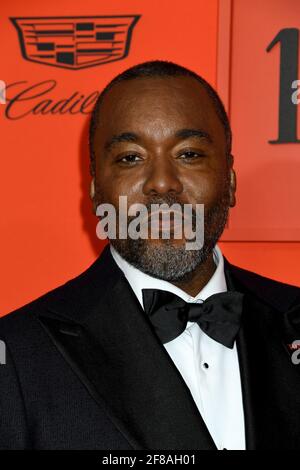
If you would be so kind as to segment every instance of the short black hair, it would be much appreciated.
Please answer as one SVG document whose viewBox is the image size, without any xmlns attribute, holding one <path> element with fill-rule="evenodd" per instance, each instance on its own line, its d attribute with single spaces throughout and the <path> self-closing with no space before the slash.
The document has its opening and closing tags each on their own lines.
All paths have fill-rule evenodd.
<svg viewBox="0 0 300 470">
<path fill-rule="evenodd" d="M 224 128 L 226 143 L 226 154 L 228 161 L 231 153 L 232 135 L 230 123 L 223 104 L 219 96 L 212 86 L 202 77 L 188 69 L 175 63 L 168 61 L 157 60 L 153 61 L 149 61 L 138 64 L 126 70 L 118 75 L 110 81 L 100 94 L 94 106 L 91 117 L 89 131 L 90 163 L 90 172 L 93 177 L 96 169 L 95 161 L 94 138 L 99 121 L 100 109 L 104 97 L 111 88 L 116 84 L 123 81 L 141 78 L 166 77 L 188 76 L 196 79 L 204 88 L 207 92 L 213 103 L 216 111 Z"/>
</svg>

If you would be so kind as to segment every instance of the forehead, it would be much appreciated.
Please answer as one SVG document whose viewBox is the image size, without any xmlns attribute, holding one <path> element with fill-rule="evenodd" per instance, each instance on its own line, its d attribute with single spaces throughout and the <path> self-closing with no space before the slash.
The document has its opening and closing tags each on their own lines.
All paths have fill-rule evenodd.
<svg viewBox="0 0 300 470">
<path fill-rule="evenodd" d="M 194 77 L 152 77 L 134 79 L 121 82 L 114 85 L 105 96 L 100 109 L 99 124 L 97 133 L 103 135 L 113 134 L 126 131 L 134 131 L 141 134 L 162 134 L 166 135 L 175 133 L 178 129 L 187 128 L 200 128 L 223 140 L 224 130 L 216 111 L 215 105 L 205 89 Z"/>
</svg>

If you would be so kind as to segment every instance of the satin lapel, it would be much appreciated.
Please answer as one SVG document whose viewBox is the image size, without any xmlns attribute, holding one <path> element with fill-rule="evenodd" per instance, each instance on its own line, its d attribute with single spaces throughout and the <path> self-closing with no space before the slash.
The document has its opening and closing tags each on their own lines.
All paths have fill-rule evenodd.
<svg viewBox="0 0 300 470">
<path fill-rule="evenodd" d="M 242 283 L 232 273 L 227 262 L 225 272 L 228 290 L 237 290 L 245 293 L 243 308 L 243 316 L 242 325 L 237 340 L 244 406 L 246 439 L 247 449 L 295 449 L 300 447 L 300 427 L 298 414 L 300 407 L 300 379 L 299 372 L 292 363 L 285 347 L 283 325 L 284 313 L 265 303 L 254 294 L 244 288 Z"/>
<path fill-rule="evenodd" d="M 237 338 L 237 347 L 239 362 L 241 382 L 243 402 L 245 426 L 246 449 L 251 450 L 256 448 L 256 432 L 257 426 L 255 419 L 256 414 L 253 393 L 255 388 L 254 377 L 255 377 L 251 372 L 249 350 L 249 346 L 247 342 L 247 338 L 245 332 L 244 320 L 246 316 L 246 312 L 249 304 L 249 300 L 245 295 L 243 303 L 242 325 Z M 230 269 L 230 263 L 225 262 L 224 268 L 227 286 L 228 290 L 231 291 L 237 290 L 244 291 L 239 284 L 235 281 Z"/>
<path fill-rule="evenodd" d="M 149 322 L 139 304 L 125 277 L 119 273 L 115 282 L 110 282 L 110 290 L 106 294 L 104 299 L 91 307 L 93 312 L 89 315 L 83 314 L 84 321 L 73 323 L 43 316 L 40 320 L 58 349 L 84 384 L 92 396 L 108 414 L 116 426 L 134 449 L 173 449 L 177 450 L 190 449 L 217 449 L 196 406 L 191 394 L 183 379 L 163 346 L 156 337 Z M 81 316 L 76 312 L 75 318 Z"/>
</svg>

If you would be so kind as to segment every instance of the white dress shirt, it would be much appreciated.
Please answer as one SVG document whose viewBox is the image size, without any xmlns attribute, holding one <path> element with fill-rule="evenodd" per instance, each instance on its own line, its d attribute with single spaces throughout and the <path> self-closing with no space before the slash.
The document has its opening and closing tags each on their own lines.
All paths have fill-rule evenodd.
<svg viewBox="0 0 300 470">
<path fill-rule="evenodd" d="M 228 348 L 212 339 L 201 330 L 197 323 L 188 322 L 185 331 L 172 341 L 164 344 L 165 348 L 182 376 L 190 391 L 200 413 L 218 449 L 239 450 L 245 450 L 244 416 L 238 356 L 235 342 L 233 349 Z M 159 289 L 171 292 L 177 295 L 187 302 L 201 302 L 213 294 L 228 291 L 224 272 L 224 262 L 222 252 L 217 244 L 214 249 L 213 254 L 216 269 L 212 277 L 200 292 L 194 297 L 189 296 L 186 292 L 169 282 L 155 278 L 146 274 L 129 264 L 110 244 L 111 253 L 117 264 L 123 272 L 143 308 L 142 289 L 146 288 Z"/>
</svg>

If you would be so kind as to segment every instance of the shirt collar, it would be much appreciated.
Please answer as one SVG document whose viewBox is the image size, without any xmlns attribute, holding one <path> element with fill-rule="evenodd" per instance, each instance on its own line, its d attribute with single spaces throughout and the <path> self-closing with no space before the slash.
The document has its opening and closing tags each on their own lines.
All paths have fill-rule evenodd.
<svg viewBox="0 0 300 470">
<path fill-rule="evenodd" d="M 187 302 L 196 302 L 203 301 L 213 294 L 227 291 L 226 281 L 224 271 L 224 261 L 222 253 L 218 245 L 216 244 L 213 250 L 213 256 L 216 266 L 216 270 L 208 282 L 198 294 L 194 298 L 181 289 L 167 281 L 155 278 L 139 270 L 127 262 L 110 243 L 110 251 L 116 263 L 123 272 L 125 276 L 141 305 L 143 307 L 142 289 L 147 288 L 164 290 L 175 294 Z"/>
</svg>

